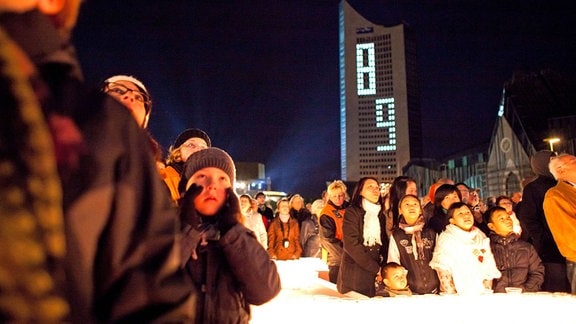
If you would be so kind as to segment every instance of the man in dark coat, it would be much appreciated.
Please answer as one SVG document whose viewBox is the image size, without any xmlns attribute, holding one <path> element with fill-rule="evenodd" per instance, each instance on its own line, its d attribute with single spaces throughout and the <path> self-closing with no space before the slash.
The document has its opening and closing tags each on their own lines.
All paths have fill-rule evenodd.
<svg viewBox="0 0 576 324">
<path fill-rule="evenodd" d="M 544 291 L 557 292 L 570 292 L 569 284 L 567 279 L 565 258 L 560 253 L 551 233 L 545 218 L 543 207 L 543 202 L 547 190 L 556 185 L 557 182 L 549 171 L 548 166 L 551 157 L 555 155 L 552 151 L 542 150 L 534 154 L 531 158 L 531 165 L 533 172 L 537 175 L 536 179 L 529 183 L 524 187 L 522 200 L 519 205 L 517 215 L 521 223 L 527 232 L 529 239 L 538 253 L 545 267 L 545 271 L 544 282 L 541 289 Z"/>
</svg>

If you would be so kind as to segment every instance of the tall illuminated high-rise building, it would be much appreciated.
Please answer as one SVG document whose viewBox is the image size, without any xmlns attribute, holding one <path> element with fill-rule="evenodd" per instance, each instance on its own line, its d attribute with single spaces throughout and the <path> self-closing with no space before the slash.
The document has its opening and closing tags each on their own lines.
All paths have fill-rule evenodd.
<svg viewBox="0 0 576 324">
<path fill-rule="evenodd" d="M 360 15 L 348 2 L 343 0 L 340 4 L 339 31 L 340 79 L 340 106 L 341 170 L 342 180 L 355 181 L 365 176 L 374 176 L 380 180 L 389 181 L 402 174 L 402 168 L 407 165 L 411 158 L 422 158 L 422 138 L 419 96 L 416 67 L 416 49 L 412 34 L 406 25 L 402 24 L 390 27 L 386 27 L 372 23 Z"/>
</svg>

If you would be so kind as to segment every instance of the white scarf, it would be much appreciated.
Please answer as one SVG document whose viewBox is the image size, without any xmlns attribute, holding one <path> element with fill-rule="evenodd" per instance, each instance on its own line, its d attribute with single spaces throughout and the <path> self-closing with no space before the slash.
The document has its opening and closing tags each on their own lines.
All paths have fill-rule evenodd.
<svg viewBox="0 0 576 324">
<path fill-rule="evenodd" d="M 362 201 L 362 207 L 366 212 L 364 216 L 363 236 L 364 240 L 363 246 L 373 246 L 377 244 L 382 245 L 381 238 L 381 233 L 380 222 L 378 216 L 381 209 L 381 205 L 373 203 L 363 198 Z"/>
</svg>

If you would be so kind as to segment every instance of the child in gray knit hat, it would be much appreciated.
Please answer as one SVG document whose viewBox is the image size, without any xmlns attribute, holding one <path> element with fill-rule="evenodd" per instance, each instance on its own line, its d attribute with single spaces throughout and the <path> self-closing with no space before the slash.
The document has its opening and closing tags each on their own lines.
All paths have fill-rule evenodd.
<svg viewBox="0 0 576 324">
<path fill-rule="evenodd" d="M 280 291 L 280 281 L 276 266 L 251 230 L 242 224 L 238 197 L 234 191 L 235 174 L 236 170 L 233 160 L 226 152 L 218 148 L 210 147 L 192 154 L 186 162 L 183 175 L 186 191 L 179 202 L 181 219 L 184 224 L 183 253 L 183 262 L 197 289 L 196 310 L 198 323 L 226 323 L 231 322 L 248 323 L 250 318 L 250 304 L 260 305 L 274 298 Z"/>
</svg>

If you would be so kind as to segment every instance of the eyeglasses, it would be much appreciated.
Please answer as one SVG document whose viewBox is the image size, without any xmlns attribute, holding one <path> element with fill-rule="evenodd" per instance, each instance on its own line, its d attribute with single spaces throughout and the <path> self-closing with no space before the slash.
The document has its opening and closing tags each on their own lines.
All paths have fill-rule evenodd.
<svg viewBox="0 0 576 324">
<path fill-rule="evenodd" d="M 119 95 L 123 95 L 131 91 L 135 100 L 141 102 L 146 105 L 148 105 L 151 101 L 150 96 L 138 90 L 134 89 L 130 89 L 127 87 L 121 84 L 112 82 L 107 84 L 107 88 L 106 93 L 111 92 Z"/>
<path fill-rule="evenodd" d="M 184 147 L 186 147 L 192 149 L 206 149 L 207 147 L 207 146 L 202 144 L 198 144 L 190 142 L 191 143 L 185 143 L 181 146 Z"/>
</svg>

